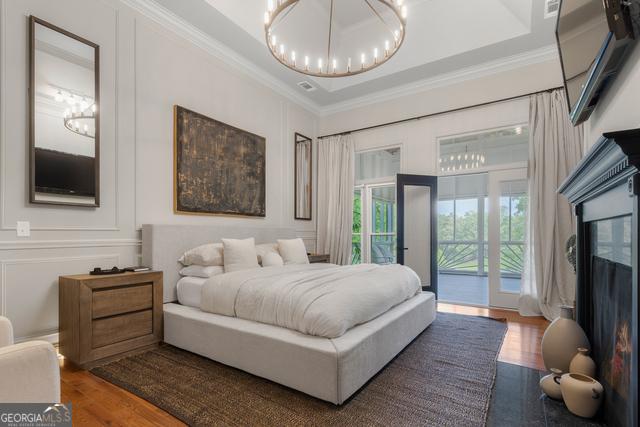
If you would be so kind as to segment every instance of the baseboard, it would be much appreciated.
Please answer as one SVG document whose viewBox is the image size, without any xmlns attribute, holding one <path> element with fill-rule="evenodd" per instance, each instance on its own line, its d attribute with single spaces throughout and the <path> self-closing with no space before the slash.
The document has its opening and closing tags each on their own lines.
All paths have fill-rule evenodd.
<svg viewBox="0 0 640 427">
<path fill-rule="evenodd" d="M 15 343 L 19 343 L 23 342 L 39 340 L 40 341 L 46 341 L 52 344 L 56 345 L 59 341 L 59 333 L 55 332 L 57 333 L 46 334 L 48 335 L 42 335 L 23 337 L 17 338 L 15 339 Z"/>
</svg>

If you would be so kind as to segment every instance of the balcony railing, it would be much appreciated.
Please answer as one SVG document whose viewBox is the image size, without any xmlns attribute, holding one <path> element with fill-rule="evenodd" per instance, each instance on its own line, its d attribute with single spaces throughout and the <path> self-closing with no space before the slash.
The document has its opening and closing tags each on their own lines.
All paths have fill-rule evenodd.
<svg viewBox="0 0 640 427">
<path fill-rule="evenodd" d="M 474 240 L 463 241 L 461 240 L 449 240 L 445 241 L 440 241 L 438 247 L 438 266 L 440 271 L 446 273 L 460 273 L 482 275 L 486 275 L 488 271 L 488 243 L 481 244 L 480 241 Z M 500 267 L 501 275 L 507 277 L 521 277 L 523 269 L 524 251 L 524 243 L 513 241 L 502 241 L 500 248 Z"/>
</svg>

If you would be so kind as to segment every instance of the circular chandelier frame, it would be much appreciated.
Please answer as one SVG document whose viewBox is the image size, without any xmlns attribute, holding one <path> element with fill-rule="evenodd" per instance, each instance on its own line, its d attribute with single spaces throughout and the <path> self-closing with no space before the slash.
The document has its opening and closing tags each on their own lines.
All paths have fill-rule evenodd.
<svg viewBox="0 0 640 427">
<path fill-rule="evenodd" d="M 406 6 L 402 6 L 402 0 L 363 0 L 376 16 L 387 28 L 391 34 L 392 42 L 383 48 L 380 56 L 376 47 L 371 56 L 372 60 L 366 60 L 366 54 L 362 53 L 358 65 L 353 62 L 348 57 L 346 70 L 337 66 L 337 58 L 332 58 L 331 54 L 332 42 L 332 31 L 334 4 L 334 0 L 331 0 L 329 27 L 326 56 L 319 59 L 320 63 L 314 66 L 310 63 L 308 55 L 303 60 L 298 62 L 294 52 L 286 53 L 283 44 L 278 45 L 277 41 L 272 33 L 274 24 L 280 22 L 301 0 L 273 0 L 277 3 L 274 10 L 265 12 L 265 39 L 270 52 L 275 59 L 283 65 L 290 69 L 309 76 L 330 78 L 345 77 L 360 74 L 374 69 L 388 61 L 400 48 L 404 42 L 406 29 Z M 392 29 L 372 5 L 372 1 L 386 6 L 396 17 L 400 25 L 396 30 Z"/>
<path fill-rule="evenodd" d="M 92 134 L 79 127 L 74 125 L 90 120 L 95 120 L 95 114 L 93 110 L 95 103 L 84 112 L 74 113 L 64 116 L 63 120 L 65 128 L 72 132 L 82 136 L 90 138 L 95 140 L 95 130 L 93 134 Z"/>
</svg>

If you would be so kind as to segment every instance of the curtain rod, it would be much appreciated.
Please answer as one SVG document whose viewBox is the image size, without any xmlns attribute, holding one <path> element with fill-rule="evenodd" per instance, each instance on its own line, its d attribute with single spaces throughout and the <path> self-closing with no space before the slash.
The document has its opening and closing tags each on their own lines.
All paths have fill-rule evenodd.
<svg viewBox="0 0 640 427">
<path fill-rule="evenodd" d="M 513 100 L 523 98 L 542 93 L 551 92 L 560 89 L 565 89 L 562 86 L 515 96 L 500 99 L 477 104 L 468 106 L 461 107 L 444 111 L 432 113 L 384 123 L 356 129 L 352 130 L 329 134 L 318 137 L 320 139 L 336 136 L 345 135 L 349 134 L 398 124 L 411 121 L 418 120 L 439 115 L 457 112 L 465 110 Z"/>
</svg>

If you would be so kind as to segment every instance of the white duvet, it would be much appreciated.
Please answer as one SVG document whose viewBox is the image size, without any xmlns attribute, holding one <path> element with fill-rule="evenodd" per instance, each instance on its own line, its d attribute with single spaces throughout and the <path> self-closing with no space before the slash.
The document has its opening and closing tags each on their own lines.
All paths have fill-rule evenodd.
<svg viewBox="0 0 640 427">
<path fill-rule="evenodd" d="M 331 264 L 309 264 L 259 268 L 228 273 L 209 278 L 204 284 L 202 291 L 201 309 L 208 312 L 246 319 L 293 329 L 306 334 L 334 338 L 342 335 L 351 328 L 379 316 L 400 303 L 418 294 L 421 290 L 420 280 L 414 271 L 407 267 L 399 265 L 383 265 L 367 264 L 348 266 L 339 266 Z"/>
</svg>

